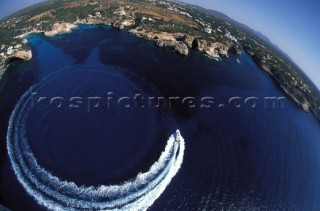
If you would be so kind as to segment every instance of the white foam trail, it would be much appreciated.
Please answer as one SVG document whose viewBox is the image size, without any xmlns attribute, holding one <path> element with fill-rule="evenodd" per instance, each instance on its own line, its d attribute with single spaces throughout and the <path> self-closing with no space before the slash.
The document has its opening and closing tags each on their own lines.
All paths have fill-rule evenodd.
<svg viewBox="0 0 320 211">
<path fill-rule="evenodd" d="M 29 89 L 21 98 L 17 104 L 10 118 L 7 137 L 7 146 L 9 155 L 13 169 L 19 181 L 30 195 L 40 204 L 52 210 L 81 210 L 85 209 L 106 210 L 145 210 L 152 205 L 157 198 L 162 194 L 173 178 L 178 172 L 182 164 L 184 155 L 185 145 L 183 138 L 181 138 L 180 142 L 176 142 L 173 134 L 168 140 L 167 144 L 158 161 L 153 164 L 147 172 L 138 174 L 135 178 L 118 185 L 101 185 L 96 187 L 92 186 L 79 186 L 72 182 L 64 181 L 55 176 L 39 165 L 30 148 L 25 133 L 25 122 L 32 104 L 31 93 L 37 90 L 41 86 L 37 86 Z"/>
</svg>

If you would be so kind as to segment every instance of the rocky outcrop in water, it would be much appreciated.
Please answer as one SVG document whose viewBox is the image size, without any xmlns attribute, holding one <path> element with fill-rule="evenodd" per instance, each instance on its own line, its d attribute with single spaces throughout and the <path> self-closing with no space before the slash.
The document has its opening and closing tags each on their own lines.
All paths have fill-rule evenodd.
<svg viewBox="0 0 320 211">
<path fill-rule="evenodd" d="M 193 47 L 193 43 L 195 39 L 194 37 L 189 35 L 185 35 L 182 39 L 183 41 L 187 46 L 187 47 L 191 49 Z"/>
<path fill-rule="evenodd" d="M 155 43 L 158 47 L 169 47 L 174 49 L 174 51 L 182 55 L 187 55 L 189 54 L 189 50 L 187 46 L 183 42 L 179 41 L 171 40 L 156 40 Z"/>
<path fill-rule="evenodd" d="M 205 52 L 210 56 L 215 57 L 223 56 L 227 57 L 228 55 L 229 49 L 230 47 L 225 44 L 223 44 L 218 42 L 212 43 L 214 42 L 209 42 L 205 48 Z"/>
<path fill-rule="evenodd" d="M 207 45 L 207 41 L 205 40 L 199 39 L 195 39 L 192 45 L 192 47 L 202 52 L 208 49 Z"/>
<path fill-rule="evenodd" d="M 208 41 L 201 39 L 195 38 L 192 44 L 192 47 L 202 52 L 204 52 L 209 56 L 212 58 L 217 59 L 221 58 L 219 57 L 222 56 L 228 56 L 229 52 L 230 46 L 227 45 L 222 43 L 216 42 Z"/>
</svg>

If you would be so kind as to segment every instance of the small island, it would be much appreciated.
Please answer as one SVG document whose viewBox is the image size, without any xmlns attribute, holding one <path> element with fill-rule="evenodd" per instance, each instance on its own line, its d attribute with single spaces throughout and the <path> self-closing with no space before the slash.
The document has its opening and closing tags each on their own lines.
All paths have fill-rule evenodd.
<svg viewBox="0 0 320 211">
<path fill-rule="evenodd" d="M 43 33 L 46 37 L 70 32 L 81 24 L 93 25 L 98 24 L 114 26 L 120 30 L 126 30 L 134 36 L 153 41 L 156 46 L 169 48 L 183 56 L 187 56 L 191 50 L 199 51 L 211 58 L 220 61 L 223 57 L 227 57 L 232 54 L 239 55 L 244 52 L 251 56 L 254 61 L 263 70 L 270 74 L 280 87 L 306 112 L 312 112 L 320 121 L 320 94 L 318 89 L 296 64 L 284 53 L 269 41 L 266 37 L 218 12 L 201 8 L 196 6 L 171 1 L 137 0 L 106 1 L 98 0 L 55 0 L 44 2 L 22 10 L 0 21 L 0 78 L 10 64 L 17 60 L 31 60 L 32 52 L 26 44 L 25 36 L 31 33 Z"/>
</svg>

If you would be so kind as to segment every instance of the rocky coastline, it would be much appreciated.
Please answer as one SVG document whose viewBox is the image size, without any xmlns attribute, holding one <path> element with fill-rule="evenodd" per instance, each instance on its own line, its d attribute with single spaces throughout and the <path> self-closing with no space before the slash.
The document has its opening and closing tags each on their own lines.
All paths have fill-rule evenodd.
<svg viewBox="0 0 320 211">
<path fill-rule="evenodd" d="M 317 109 L 317 105 L 310 103 L 303 93 L 303 91 L 305 91 L 309 93 L 313 93 L 312 92 L 307 86 L 303 86 L 305 90 L 301 90 L 299 86 L 297 88 L 293 90 L 283 79 L 275 74 L 275 72 L 274 67 L 270 67 L 265 64 L 263 59 L 259 59 L 253 52 L 247 52 L 252 58 L 255 63 L 263 70 L 269 74 L 277 83 L 281 89 L 285 92 L 288 97 L 292 98 L 292 99 L 299 107 L 303 109 L 303 111 L 309 113 L 313 113 L 316 117 L 316 118 L 320 120 L 320 115 Z"/>
<path fill-rule="evenodd" d="M 154 21 L 152 18 L 143 16 L 138 18 L 137 16 L 130 6 L 125 7 L 120 6 L 113 11 L 111 16 L 107 17 L 102 15 L 100 12 L 95 12 L 81 19 L 78 16 L 75 22 L 55 22 L 50 27 L 45 30 L 36 26 L 31 28 L 24 33 L 15 37 L 17 39 L 23 40 L 26 35 L 33 33 L 42 33 L 46 36 L 51 37 L 71 32 L 78 27 L 79 24 L 92 25 L 105 25 L 112 26 L 121 30 L 127 27 L 130 27 L 129 32 L 131 35 L 145 39 L 152 40 L 156 46 L 169 48 L 180 55 L 187 56 L 192 48 L 204 53 L 211 58 L 219 61 L 223 57 L 228 57 L 229 53 L 237 54 L 241 54 L 241 50 L 234 50 L 230 42 L 230 45 L 222 43 L 204 39 L 200 36 L 193 36 L 186 33 L 171 33 L 154 29 L 149 29 L 146 24 L 136 25 L 137 21 L 141 23 L 144 21 Z M 32 59 L 32 53 L 30 50 L 24 51 L 17 49 L 17 51 L 6 53 L 0 58 L 0 77 L 5 71 L 7 63 L 15 58 L 26 60 Z M 25 40 L 22 45 L 26 44 Z M 22 47 L 27 48 L 27 45 Z M 9 46 L 4 46 L 5 48 Z M 10 47 L 8 49 L 10 52 Z M 40 25 L 41 23 L 36 25 Z"/>
<path fill-rule="evenodd" d="M 119 1 L 111 0 L 107 2 L 102 1 L 92 2 L 72 2 L 57 1 L 55 9 L 44 9 L 43 13 L 26 14 L 23 18 L 16 16 L 0 23 L 0 30 L 2 26 L 2 37 L 8 37 L 0 48 L 0 77 L 5 72 L 7 65 L 17 59 L 28 60 L 32 58 L 32 53 L 25 44 L 23 37 L 31 33 L 42 33 L 46 36 L 52 37 L 60 34 L 69 33 L 80 24 L 91 25 L 105 25 L 112 26 L 120 30 L 127 28 L 131 35 L 144 39 L 153 41 L 156 46 L 170 49 L 180 55 L 187 56 L 192 48 L 217 61 L 232 54 L 239 55 L 244 51 L 253 59 L 260 68 L 270 74 L 283 90 L 306 112 L 312 111 L 320 121 L 320 101 L 319 92 L 300 70 L 291 60 L 285 57 L 271 45 L 262 40 L 236 22 L 224 17 L 216 17 L 204 10 L 200 10 L 190 6 L 169 1 L 158 2 L 150 1 Z M 17 29 L 13 27 L 21 21 L 21 25 Z"/>
<path fill-rule="evenodd" d="M 181 55 L 188 56 L 190 49 L 195 49 L 206 54 L 212 59 L 219 60 L 223 57 L 228 57 L 228 55 L 231 51 L 232 47 L 218 42 L 213 42 L 202 39 L 199 37 L 194 37 L 187 34 L 179 33 L 168 33 L 155 30 L 153 31 L 144 29 L 140 27 L 134 27 L 129 30 L 130 34 L 144 39 L 153 40 L 156 46 L 161 47 L 167 47 L 173 49 L 173 51 Z M 83 19 L 77 19 L 74 23 L 58 22 L 53 24 L 50 30 L 46 31 L 35 29 L 15 37 L 23 40 L 26 35 L 33 33 L 42 33 L 46 36 L 51 37 L 67 33 L 71 33 L 74 29 L 78 28 L 78 24 L 93 25 L 105 25 L 112 26 L 121 30 L 127 27 L 135 26 L 135 17 L 131 17 L 121 18 L 117 17 L 113 19 L 109 19 L 101 16 L 99 13 L 95 15 L 91 15 Z M 31 50 L 23 50 L 18 48 L 27 47 L 21 45 L 17 48 L 9 47 L 7 53 L 0 55 L 0 78 L 5 71 L 8 63 L 14 59 L 29 60 L 32 58 L 32 54 Z M 241 54 L 241 51 L 237 51 L 236 54 Z M 23 41 L 24 45 L 27 41 Z"/>
<path fill-rule="evenodd" d="M 0 64 L 0 79 L 1 79 L 8 66 L 14 61 L 17 60 L 25 60 L 25 61 L 33 59 L 32 58 L 32 54 L 31 50 L 24 50 L 19 47 L 13 48 L 9 47 L 6 55 L 1 55 Z"/>
<path fill-rule="evenodd" d="M 140 27 L 129 30 L 129 33 L 133 35 L 138 37 L 143 38 L 154 41 L 156 46 L 161 47 L 168 47 L 173 49 L 177 53 L 185 56 L 189 54 L 189 49 L 195 49 L 199 51 L 204 53 L 215 60 L 219 60 L 223 57 L 228 57 L 230 53 L 241 55 L 241 51 L 235 51 L 231 45 L 224 44 L 219 42 L 209 41 L 205 40 L 200 37 L 194 37 L 190 35 L 181 33 L 170 33 L 158 31 L 148 31 Z"/>
</svg>

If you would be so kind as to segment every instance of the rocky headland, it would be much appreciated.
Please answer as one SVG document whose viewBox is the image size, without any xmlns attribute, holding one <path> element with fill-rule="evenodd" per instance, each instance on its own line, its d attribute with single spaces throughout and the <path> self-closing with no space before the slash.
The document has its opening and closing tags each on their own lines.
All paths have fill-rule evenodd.
<svg viewBox="0 0 320 211">
<path fill-rule="evenodd" d="M 18 60 L 31 60 L 32 58 L 32 54 L 31 50 L 26 50 L 22 48 L 22 45 L 18 44 L 15 46 L 9 46 L 7 49 L 6 53 L 2 52 L 0 55 L 0 80 L 8 65 L 10 65 L 13 61 Z"/>
<path fill-rule="evenodd" d="M 227 57 L 230 53 L 241 54 L 241 51 L 232 51 L 232 46 L 218 42 L 210 41 L 205 40 L 200 37 L 194 37 L 187 34 L 179 33 L 170 33 L 158 31 L 146 30 L 140 27 L 129 30 L 129 34 L 130 33 L 138 37 L 145 38 L 145 39 L 154 40 L 156 45 L 159 47 L 170 47 L 176 52 L 182 55 L 189 55 L 189 49 L 195 49 L 205 53 L 212 58 L 218 60 L 222 57 Z"/>
</svg>

